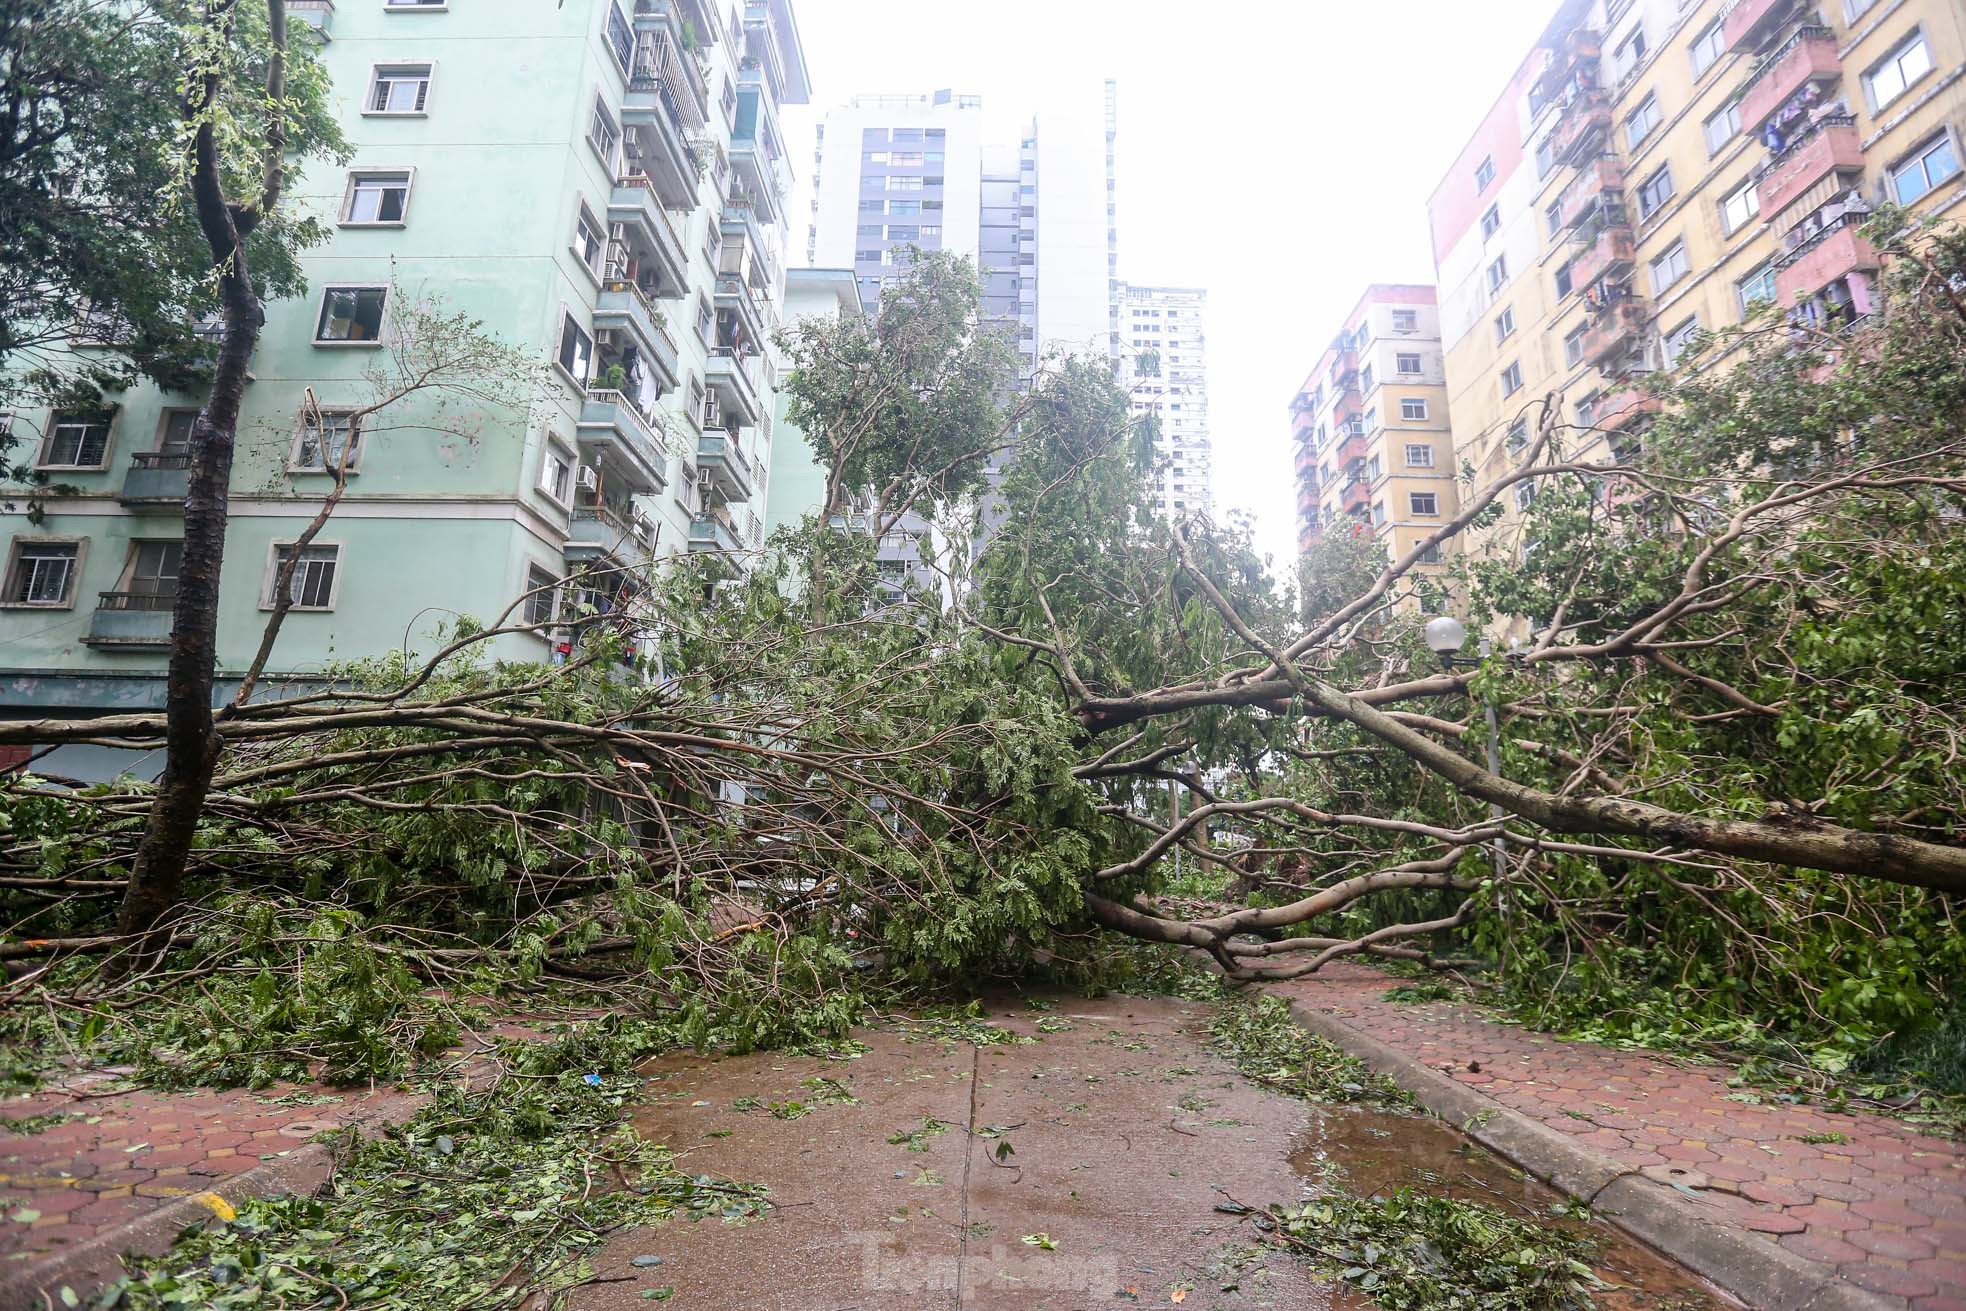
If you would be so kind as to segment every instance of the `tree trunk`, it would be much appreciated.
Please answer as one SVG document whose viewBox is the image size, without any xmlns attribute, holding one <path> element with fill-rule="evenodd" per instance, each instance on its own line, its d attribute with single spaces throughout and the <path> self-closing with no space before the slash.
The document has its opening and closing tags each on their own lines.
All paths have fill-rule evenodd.
<svg viewBox="0 0 1966 1311">
<path fill-rule="evenodd" d="M 133 951 L 139 960 L 153 956 L 168 935 L 170 913 L 180 904 L 184 869 L 219 753 L 212 715 L 220 580 L 228 518 L 228 488 L 246 376 L 264 317 L 241 250 L 223 281 L 225 328 L 211 393 L 191 432 L 181 567 L 174 606 L 166 701 L 166 763 L 120 911 L 119 932 L 145 936 Z"/>
</svg>

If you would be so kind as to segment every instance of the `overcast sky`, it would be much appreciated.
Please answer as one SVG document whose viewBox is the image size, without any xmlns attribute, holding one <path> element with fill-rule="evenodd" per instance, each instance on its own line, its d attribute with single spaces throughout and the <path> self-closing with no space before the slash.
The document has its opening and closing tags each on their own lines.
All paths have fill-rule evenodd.
<svg viewBox="0 0 1966 1311">
<path fill-rule="evenodd" d="M 943 87 L 983 97 L 987 132 L 1003 140 L 1043 107 L 1051 88 L 1118 79 L 1117 179 L 1120 276 L 1133 283 L 1200 286 L 1209 291 L 1208 374 L 1218 513 L 1241 507 L 1256 515 L 1263 547 L 1284 557 L 1295 549 L 1287 402 L 1365 283 L 1433 280 L 1425 199 L 1556 7 L 1555 0 L 1187 0 L 794 0 L 814 88 L 813 104 L 785 111 L 801 192 L 793 210 L 792 250 L 802 259 L 814 121 L 828 107 L 859 93 L 922 93 Z"/>
</svg>

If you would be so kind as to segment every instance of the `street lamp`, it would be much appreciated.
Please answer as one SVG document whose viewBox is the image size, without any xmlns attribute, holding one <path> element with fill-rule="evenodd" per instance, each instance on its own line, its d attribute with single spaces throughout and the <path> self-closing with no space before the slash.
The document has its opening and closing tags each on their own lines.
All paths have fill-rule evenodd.
<svg viewBox="0 0 1966 1311">
<path fill-rule="evenodd" d="M 1457 654 L 1466 644 L 1467 634 L 1465 625 L 1455 617 L 1444 615 L 1432 618 L 1424 625 L 1424 639 L 1445 670 L 1460 667 L 1479 668 L 1491 651 L 1490 640 L 1485 636 L 1479 639 L 1477 657 L 1462 657 Z M 1490 774 L 1501 777 L 1498 722 L 1493 700 L 1483 698 L 1487 732 L 1487 767 Z M 1492 861 L 1498 888 L 1506 872 L 1506 848 L 1504 840 L 1497 836 L 1492 845 Z M 1503 811 L 1499 804 L 1490 802 L 1490 818 L 1499 825 Z M 1506 900 L 1502 908 L 1506 915 Z"/>
</svg>

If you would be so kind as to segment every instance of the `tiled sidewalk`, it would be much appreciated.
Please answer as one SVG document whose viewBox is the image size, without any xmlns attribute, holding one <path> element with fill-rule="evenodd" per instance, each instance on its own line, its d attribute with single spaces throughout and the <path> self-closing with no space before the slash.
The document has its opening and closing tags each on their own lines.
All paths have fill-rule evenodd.
<svg viewBox="0 0 1966 1311">
<path fill-rule="evenodd" d="M 1966 1311 L 1966 1143 L 1921 1135 L 1900 1121 L 1874 1114 L 1842 1114 L 1775 1101 L 1753 1104 L 1753 1090 L 1729 1088 L 1724 1067 L 1680 1064 L 1648 1054 L 1560 1040 L 1487 1019 L 1476 1009 L 1456 1002 L 1394 1003 L 1382 999 L 1394 980 L 1363 966 L 1339 964 L 1285 988 L 1294 999 L 1469 1086 L 1646 1174 L 1687 1190 L 1702 1203 L 1801 1256 L 1832 1266 L 1847 1280 L 1871 1291 L 1908 1299 L 1917 1311 Z"/>
<path fill-rule="evenodd" d="M 373 1091 L 282 1086 L 263 1091 L 98 1094 L 105 1082 L 99 1078 L 0 1102 L 0 1119 L 11 1121 L 55 1115 L 65 1118 L 44 1128 L 21 1133 L 0 1125 L 0 1261 L 8 1265 L 44 1256 L 136 1218 L 173 1199 L 203 1192 L 231 1177 L 290 1152 L 324 1130 L 350 1124 L 375 1124 L 407 1117 L 416 1102 L 409 1095 L 386 1089 Z"/>
</svg>

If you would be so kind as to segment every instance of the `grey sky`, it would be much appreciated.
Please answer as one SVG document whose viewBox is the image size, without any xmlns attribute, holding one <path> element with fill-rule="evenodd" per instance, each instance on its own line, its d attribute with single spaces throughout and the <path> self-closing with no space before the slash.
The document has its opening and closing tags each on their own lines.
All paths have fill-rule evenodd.
<svg viewBox="0 0 1966 1311">
<path fill-rule="evenodd" d="M 1365 282 L 1432 280 L 1425 198 L 1554 9 L 1554 0 L 1439 0 L 1180 3 L 1158 0 L 794 0 L 815 89 L 812 106 L 787 110 L 786 124 L 801 186 L 793 213 L 793 250 L 803 252 L 813 124 L 826 107 L 861 92 L 921 93 L 944 87 L 984 97 L 987 131 L 1008 138 L 1060 87 L 1119 79 L 1118 206 L 1120 274 L 1131 282 L 1201 286 L 1209 290 L 1209 383 L 1218 511 L 1251 510 L 1264 548 L 1285 557 L 1295 548 L 1287 410 L 1290 395 Z"/>
</svg>

